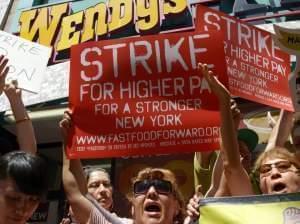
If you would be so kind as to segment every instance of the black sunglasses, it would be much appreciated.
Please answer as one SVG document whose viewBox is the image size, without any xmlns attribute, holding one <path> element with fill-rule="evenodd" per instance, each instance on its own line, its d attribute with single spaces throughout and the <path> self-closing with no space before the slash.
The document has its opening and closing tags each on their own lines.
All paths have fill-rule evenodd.
<svg viewBox="0 0 300 224">
<path fill-rule="evenodd" d="M 163 180 L 159 179 L 155 179 L 151 180 L 146 179 L 144 180 L 135 182 L 134 185 L 134 194 L 145 194 L 152 185 L 158 193 L 163 194 L 167 194 L 172 193 L 172 185 L 170 181 Z"/>
</svg>

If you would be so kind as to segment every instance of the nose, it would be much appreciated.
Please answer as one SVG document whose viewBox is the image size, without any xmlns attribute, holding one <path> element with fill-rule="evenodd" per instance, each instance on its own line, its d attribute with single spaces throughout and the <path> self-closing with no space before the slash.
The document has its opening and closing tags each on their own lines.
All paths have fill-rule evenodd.
<svg viewBox="0 0 300 224">
<path fill-rule="evenodd" d="M 151 198 L 155 198 L 159 195 L 158 194 L 154 186 L 150 186 L 150 187 L 147 192 L 147 197 Z"/>
<path fill-rule="evenodd" d="M 272 179 L 276 179 L 282 176 L 281 175 L 281 174 L 277 168 L 278 167 L 273 166 L 271 172 L 271 176 L 270 174 L 271 178 Z"/>
<path fill-rule="evenodd" d="M 96 194 L 100 196 L 108 195 L 107 194 L 108 189 L 102 184 L 100 184 L 96 191 Z"/>
<path fill-rule="evenodd" d="M 98 188 L 98 191 L 101 192 L 105 191 L 106 189 L 103 184 L 100 184 Z"/>
<path fill-rule="evenodd" d="M 24 216 L 25 212 L 26 213 L 28 205 L 28 203 L 26 199 L 22 198 L 21 200 L 20 198 L 16 204 L 16 215 L 23 216 Z"/>
</svg>

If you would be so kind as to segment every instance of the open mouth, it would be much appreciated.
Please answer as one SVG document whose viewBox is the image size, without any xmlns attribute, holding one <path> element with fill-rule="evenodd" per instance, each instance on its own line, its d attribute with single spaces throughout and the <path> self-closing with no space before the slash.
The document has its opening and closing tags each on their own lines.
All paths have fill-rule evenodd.
<svg viewBox="0 0 300 224">
<path fill-rule="evenodd" d="M 156 213 L 161 211 L 161 206 L 160 208 L 159 204 L 153 203 L 148 203 L 145 207 L 145 211 L 150 212 L 154 212 Z"/>
<path fill-rule="evenodd" d="M 150 204 L 145 207 L 145 211 L 150 212 L 160 212 L 161 210 L 160 206 L 156 204 Z"/>
<path fill-rule="evenodd" d="M 284 193 L 282 192 L 286 189 L 286 185 L 283 183 L 275 183 L 277 184 L 273 185 L 272 190 L 273 192 L 282 193 Z"/>
</svg>

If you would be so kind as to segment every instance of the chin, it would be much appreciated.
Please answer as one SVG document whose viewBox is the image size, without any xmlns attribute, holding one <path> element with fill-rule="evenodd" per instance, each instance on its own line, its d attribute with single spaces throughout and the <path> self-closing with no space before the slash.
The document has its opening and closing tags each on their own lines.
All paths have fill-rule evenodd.
<svg viewBox="0 0 300 224">
<path fill-rule="evenodd" d="M 144 220 L 143 224 L 163 224 L 165 223 L 160 220 L 161 219 L 148 218 L 145 220 Z"/>
</svg>

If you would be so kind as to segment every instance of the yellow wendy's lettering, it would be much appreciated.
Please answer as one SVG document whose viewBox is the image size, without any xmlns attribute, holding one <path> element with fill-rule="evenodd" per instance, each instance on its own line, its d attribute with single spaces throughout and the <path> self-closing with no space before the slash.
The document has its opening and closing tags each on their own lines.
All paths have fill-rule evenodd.
<svg viewBox="0 0 300 224">
<path fill-rule="evenodd" d="M 102 39 L 110 34 L 120 33 L 128 28 L 135 27 L 135 31 L 142 34 L 157 33 L 161 24 L 163 19 L 166 19 L 171 16 L 179 16 L 188 9 L 188 0 L 110 0 L 106 3 L 102 2 L 83 10 L 75 12 L 70 15 L 71 11 L 69 3 L 65 3 L 42 8 L 34 9 L 22 12 L 19 20 L 20 26 L 20 36 L 31 41 L 34 41 L 47 46 L 53 46 L 58 53 L 67 50 L 73 45 L 92 40 L 97 40 Z"/>
<path fill-rule="evenodd" d="M 82 33 L 82 37 L 81 42 L 85 42 L 91 40 L 95 40 L 100 39 L 107 34 L 108 30 L 108 27 L 106 26 L 107 22 L 106 20 L 108 13 L 107 8 L 105 3 L 101 3 L 96 5 L 85 10 L 85 14 L 86 14 L 84 22 L 84 29 Z"/>
<path fill-rule="evenodd" d="M 78 27 L 82 23 L 83 15 L 83 11 L 76 13 L 66 17 L 63 19 L 61 29 L 61 37 L 58 43 L 57 42 L 57 46 L 56 50 L 58 51 L 61 51 L 69 48 L 73 45 L 80 43 L 80 31 Z"/>
<path fill-rule="evenodd" d="M 180 14 L 186 10 L 187 8 L 187 1 L 185 0 L 166 0 L 163 7 L 163 11 L 164 15 L 175 14 Z"/>
<path fill-rule="evenodd" d="M 132 24 L 134 20 L 133 5 L 133 1 L 131 0 L 110 0 L 108 6 L 111 12 L 110 17 L 111 19 L 108 24 L 108 28 L 109 32 L 117 33 L 115 32 L 119 30 L 123 29 L 130 24 Z"/>
<path fill-rule="evenodd" d="M 54 44 L 58 30 L 60 26 L 62 18 L 68 14 L 69 9 L 68 4 L 63 4 L 59 5 L 56 5 L 52 7 L 48 8 L 35 9 L 27 11 L 22 12 L 19 19 L 20 25 L 20 36 L 31 41 L 35 41 L 39 43 L 47 46 L 51 46 Z"/>
<path fill-rule="evenodd" d="M 137 1 L 136 5 L 137 9 L 136 11 L 138 12 L 137 15 L 138 19 L 136 23 L 136 27 L 143 35 L 143 33 L 147 33 L 147 31 L 151 31 L 150 32 L 154 29 L 159 28 L 161 22 L 160 15 L 160 8 L 159 1 L 161 0 L 148 0 L 146 4 L 144 1 Z"/>
</svg>

